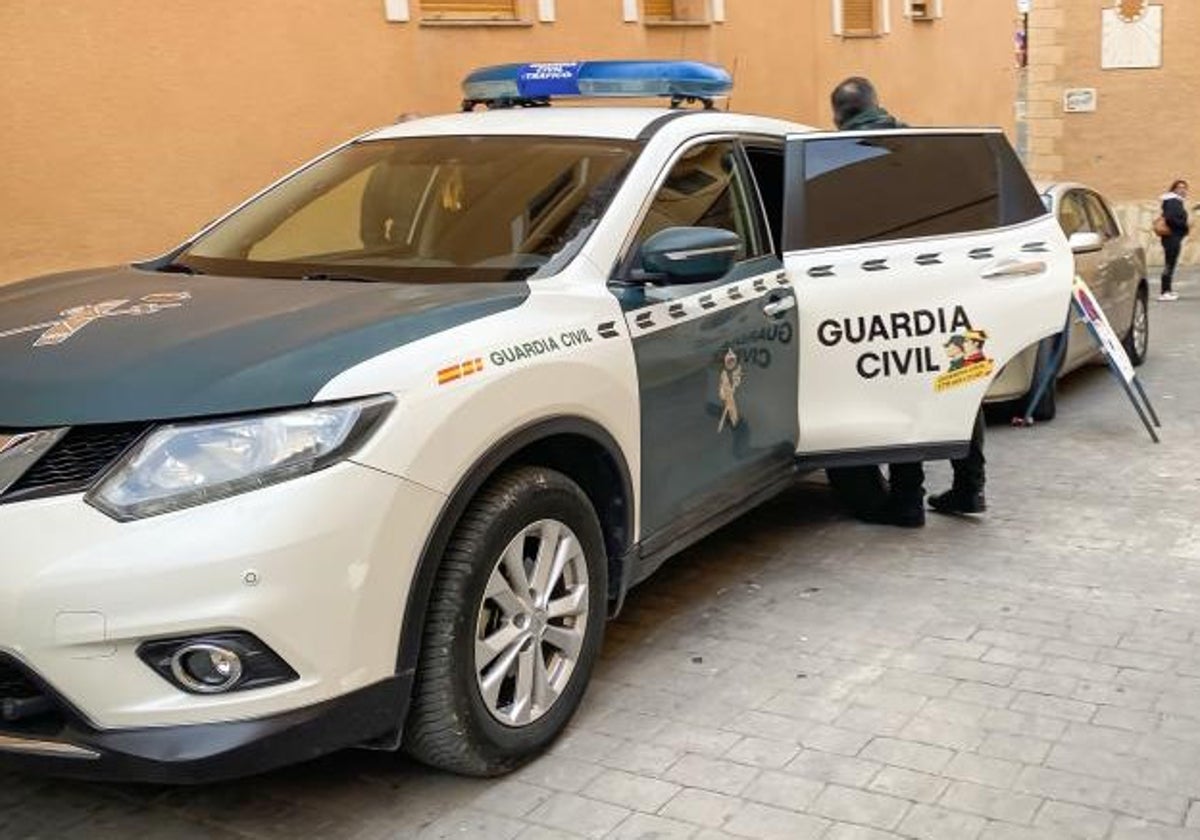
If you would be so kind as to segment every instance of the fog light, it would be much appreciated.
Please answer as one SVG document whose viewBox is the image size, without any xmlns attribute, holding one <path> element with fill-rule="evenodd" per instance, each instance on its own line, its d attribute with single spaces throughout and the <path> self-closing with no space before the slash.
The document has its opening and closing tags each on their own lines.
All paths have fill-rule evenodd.
<svg viewBox="0 0 1200 840">
<path fill-rule="evenodd" d="M 254 689 L 288 682 L 298 678 L 297 673 L 281 658 L 256 636 L 243 631 L 215 631 L 182 638 L 151 640 L 138 647 L 138 656 L 162 677 L 184 691 L 196 694 L 216 694 Z"/>
<path fill-rule="evenodd" d="M 188 645 L 175 652 L 171 659 L 171 670 L 176 679 L 186 688 L 199 693 L 222 693 L 235 687 L 244 673 L 241 659 L 235 651 L 215 645 L 201 643 Z"/>
</svg>

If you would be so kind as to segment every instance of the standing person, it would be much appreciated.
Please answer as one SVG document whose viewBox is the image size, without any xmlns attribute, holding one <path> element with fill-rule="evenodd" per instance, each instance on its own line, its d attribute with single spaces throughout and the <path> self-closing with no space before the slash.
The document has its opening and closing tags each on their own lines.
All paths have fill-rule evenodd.
<svg viewBox="0 0 1200 840">
<path fill-rule="evenodd" d="M 1179 179 L 1173 182 L 1169 191 L 1161 197 L 1161 211 L 1168 233 L 1160 237 L 1165 256 L 1165 266 L 1161 278 L 1160 295 L 1157 300 L 1166 302 L 1178 300 L 1178 295 L 1172 289 L 1172 280 L 1181 251 L 1183 239 L 1189 234 L 1188 214 L 1185 203 L 1189 188 L 1186 180 Z"/>
<path fill-rule="evenodd" d="M 884 482 L 880 469 L 874 465 L 828 469 L 827 474 L 832 486 L 850 505 L 856 517 L 868 522 L 906 527 L 920 527 L 925 524 L 924 489 L 924 470 L 921 461 L 889 464 L 889 482 Z M 899 129 L 907 126 L 880 106 L 877 93 L 872 83 L 864 77 L 850 77 L 837 86 L 831 94 L 831 105 L 835 124 L 839 130 L 850 131 Z"/>
<path fill-rule="evenodd" d="M 908 527 L 921 527 L 925 524 L 924 481 L 923 462 L 889 463 L 889 482 L 885 483 L 878 467 L 870 466 L 827 469 L 831 485 L 848 500 L 856 516 L 864 521 Z M 936 512 L 948 514 L 976 514 L 986 511 L 984 491 L 986 476 L 984 451 L 984 420 L 981 407 L 976 417 L 966 457 L 950 460 L 954 476 L 951 489 L 929 498 L 929 505 Z M 842 131 L 895 129 L 907 127 L 879 105 L 877 92 L 870 81 L 861 77 L 851 77 L 839 84 L 831 94 L 831 103 L 835 125 Z M 965 336 L 961 347 L 964 365 L 971 353 L 977 353 L 986 339 L 986 333 L 973 332 Z"/>
</svg>

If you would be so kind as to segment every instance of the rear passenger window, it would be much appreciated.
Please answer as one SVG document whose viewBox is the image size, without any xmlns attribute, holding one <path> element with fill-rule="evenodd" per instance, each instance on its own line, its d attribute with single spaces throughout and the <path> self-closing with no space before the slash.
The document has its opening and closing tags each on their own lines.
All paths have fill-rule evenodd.
<svg viewBox="0 0 1200 840">
<path fill-rule="evenodd" d="M 804 142 L 804 194 L 794 206 L 800 217 L 799 230 L 789 224 L 790 233 L 801 236 L 804 249 L 973 232 L 1013 224 L 1046 213 L 1023 169 L 1001 137 L 990 135 L 895 135 L 878 137 L 828 138 Z"/>
</svg>

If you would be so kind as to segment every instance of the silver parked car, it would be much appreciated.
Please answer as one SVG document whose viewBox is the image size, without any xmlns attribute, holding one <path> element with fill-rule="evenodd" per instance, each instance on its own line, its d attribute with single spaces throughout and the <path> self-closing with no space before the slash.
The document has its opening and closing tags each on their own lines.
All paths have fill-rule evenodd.
<svg viewBox="0 0 1200 840">
<path fill-rule="evenodd" d="M 1140 365 L 1146 357 L 1149 337 L 1148 288 L 1145 251 L 1134 238 L 1125 233 L 1105 200 L 1096 191 L 1077 183 L 1037 185 L 1047 208 L 1055 213 L 1075 255 L 1077 274 L 1082 277 L 1098 300 L 1114 330 L 1119 334 L 1134 365 Z M 985 399 L 987 403 L 1013 402 L 1016 410 L 1025 412 L 1042 371 L 1054 362 L 1057 337 L 1052 337 L 1014 358 L 995 379 Z M 1100 353 L 1082 321 L 1070 312 L 1066 351 L 1059 363 L 1058 378 L 1100 358 Z M 1052 384 L 1032 412 L 1035 420 L 1051 420 L 1056 412 L 1055 388 Z"/>
</svg>

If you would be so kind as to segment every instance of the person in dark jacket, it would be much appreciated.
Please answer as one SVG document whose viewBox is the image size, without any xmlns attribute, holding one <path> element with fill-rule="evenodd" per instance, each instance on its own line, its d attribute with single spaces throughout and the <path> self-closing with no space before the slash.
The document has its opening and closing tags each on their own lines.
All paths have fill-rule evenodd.
<svg viewBox="0 0 1200 840">
<path fill-rule="evenodd" d="M 885 482 L 879 468 L 875 465 L 827 469 L 830 484 L 849 504 L 856 517 L 864 521 L 908 527 L 922 527 L 925 523 L 924 467 L 921 461 L 888 464 L 889 481 Z M 935 511 L 948 514 L 974 514 L 986 511 L 985 488 L 984 422 L 981 408 L 976 417 L 967 456 L 951 461 L 954 476 L 951 489 L 929 498 L 929 505 Z M 838 85 L 831 94 L 831 104 L 835 125 L 842 131 L 883 130 L 908 127 L 881 107 L 873 83 L 862 77 L 850 77 Z M 977 342 L 986 335 L 973 336 Z"/>
<path fill-rule="evenodd" d="M 1178 296 L 1172 289 L 1172 280 L 1182 247 L 1183 240 L 1189 233 L 1188 215 L 1185 203 L 1188 192 L 1188 183 L 1184 180 L 1177 180 L 1172 183 L 1170 190 L 1161 197 L 1161 213 L 1171 233 L 1160 237 L 1165 256 L 1165 265 L 1161 279 L 1160 294 L 1158 300 L 1166 302 L 1178 300 Z"/>
<path fill-rule="evenodd" d="M 889 463 L 889 481 L 885 482 L 879 467 L 873 465 L 828 469 L 827 474 L 831 485 L 850 506 L 856 517 L 869 522 L 919 528 L 925 524 L 924 495 L 924 471 L 922 462 Z M 831 100 L 834 121 L 839 130 L 850 131 L 898 129 L 906 126 L 880 106 L 876 90 L 870 81 L 861 77 L 850 77 L 832 91 Z"/>
</svg>

